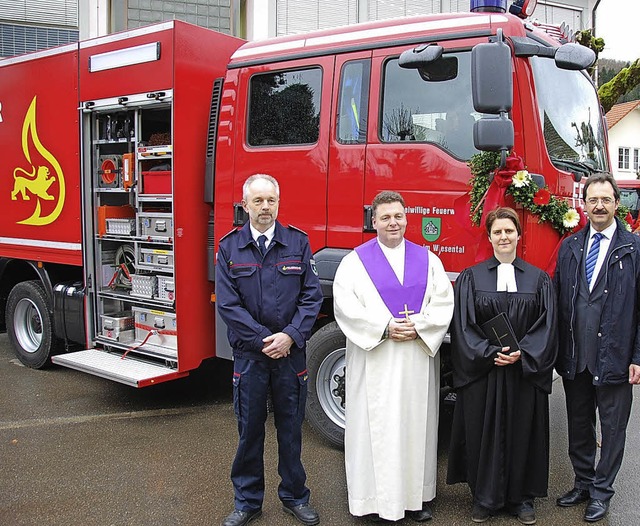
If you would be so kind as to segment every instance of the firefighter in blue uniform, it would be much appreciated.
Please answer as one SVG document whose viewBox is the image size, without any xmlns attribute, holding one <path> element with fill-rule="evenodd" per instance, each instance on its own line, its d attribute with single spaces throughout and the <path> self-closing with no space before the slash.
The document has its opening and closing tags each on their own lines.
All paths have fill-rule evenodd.
<svg viewBox="0 0 640 526">
<path fill-rule="evenodd" d="M 309 503 L 310 490 L 306 487 L 306 476 L 301 460 L 302 426 L 307 389 L 305 348 L 322 302 L 322 293 L 306 234 L 290 226 L 286 227 L 276 221 L 279 203 L 279 185 L 272 176 L 257 174 L 248 178 L 243 187 L 243 207 L 249 215 L 249 222 L 243 227 L 228 234 L 220 241 L 216 267 L 216 302 L 220 315 L 228 327 L 228 337 L 234 354 L 234 407 L 238 421 L 239 443 L 231 474 L 235 495 L 235 510 L 222 522 L 223 526 L 242 526 L 260 515 L 264 494 L 264 465 L 263 460 L 268 388 L 271 392 L 278 445 L 278 471 L 281 478 L 278 493 L 284 509 L 304 524 L 313 525 L 319 523 L 319 516 Z"/>
</svg>

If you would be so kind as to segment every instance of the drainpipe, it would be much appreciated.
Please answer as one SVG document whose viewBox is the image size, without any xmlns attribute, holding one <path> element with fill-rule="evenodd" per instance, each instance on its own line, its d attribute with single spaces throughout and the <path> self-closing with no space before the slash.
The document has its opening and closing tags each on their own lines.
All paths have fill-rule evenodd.
<svg viewBox="0 0 640 526">
<path fill-rule="evenodd" d="M 597 36 L 596 30 L 596 11 L 601 0 L 596 0 L 593 8 L 592 9 L 592 34 L 594 38 Z M 598 76 L 599 68 L 597 64 L 594 70 L 594 81 L 597 88 L 598 85 Z"/>
</svg>

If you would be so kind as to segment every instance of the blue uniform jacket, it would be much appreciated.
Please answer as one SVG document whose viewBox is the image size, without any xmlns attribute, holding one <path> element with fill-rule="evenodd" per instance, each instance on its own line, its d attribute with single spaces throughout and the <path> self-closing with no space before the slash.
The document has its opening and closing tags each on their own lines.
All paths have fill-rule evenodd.
<svg viewBox="0 0 640 526">
<path fill-rule="evenodd" d="M 598 278 L 605 280 L 604 298 L 601 315 L 594 385 L 627 383 L 629 364 L 640 364 L 640 330 L 638 326 L 640 303 L 640 238 L 628 232 L 617 218 L 617 228 Z M 589 231 L 589 224 L 584 229 L 564 240 L 559 252 L 554 278 L 558 299 L 559 351 L 555 369 L 564 378 L 573 379 L 576 373 L 577 357 L 575 334 L 575 301 L 583 263 L 583 253 Z"/>
<path fill-rule="evenodd" d="M 312 257 L 307 235 L 303 232 L 290 226 L 286 228 L 276 221 L 274 237 L 263 259 L 250 231 L 249 223 L 225 236 L 219 244 L 216 268 L 216 302 L 220 315 L 228 327 L 228 338 L 235 357 L 248 359 L 271 360 L 261 352 L 264 345 L 262 339 L 277 332 L 284 332 L 292 338 L 291 359 L 299 358 L 295 354 L 304 355 L 304 350 L 322 303 L 322 294 Z"/>
</svg>

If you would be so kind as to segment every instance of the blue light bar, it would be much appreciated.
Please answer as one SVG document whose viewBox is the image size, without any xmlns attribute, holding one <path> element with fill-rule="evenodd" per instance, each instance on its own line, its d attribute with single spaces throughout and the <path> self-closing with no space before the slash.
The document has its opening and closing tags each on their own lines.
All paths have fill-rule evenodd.
<svg viewBox="0 0 640 526">
<path fill-rule="evenodd" d="M 494 12 L 505 13 L 507 9 L 507 0 L 470 0 L 470 12 Z"/>
</svg>

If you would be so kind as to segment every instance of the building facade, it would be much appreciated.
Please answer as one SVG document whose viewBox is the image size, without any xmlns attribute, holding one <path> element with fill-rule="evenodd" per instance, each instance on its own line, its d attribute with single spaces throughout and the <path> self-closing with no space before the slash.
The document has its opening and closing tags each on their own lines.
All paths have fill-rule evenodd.
<svg viewBox="0 0 640 526">
<path fill-rule="evenodd" d="M 248 34 L 255 37 L 262 36 L 266 30 L 267 36 L 278 36 L 303 32 L 359 22 L 365 22 L 397 17 L 421 15 L 444 12 L 469 12 L 470 0 L 246 0 L 252 7 L 248 16 L 257 8 L 262 12 L 256 17 L 253 26 L 255 35 Z M 591 10 L 594 4 L 593 0 L 571 0 L 559 1 L 539 0 L 532 19 L 537 19 L 540 23 L 559 25 L 564 22 L 570 28 L 575 31 L 591 27 Z"/>
<path fill-rule="evenodd" d="M 81 0 L 0 0 L 0 56 L 12 56 L 163 21 L 177 19 L 250 40 L 255 40 L 362 22 L 398 17 L 444 12 L 463 12 L 469 10 L 470 0 Z M 592 26 L 592 11 L 597 0 L 540 0 L 532 18 L 544 24 L 565 24 L 574 31 Z"/>
<path fill-rule="evenodd" d="M 606 115 L 609 139 L 609 153 L 611 161 L 611 170 L 615 178 L 619 180 L 640 179 L 640 99 L 614 105 Z"/>
<path fill-rule="evenodd" d="M 13 56 L 66 44 L 79 39 L 78 0 L 0 0 L 0 57 Z"/>
</svg>

